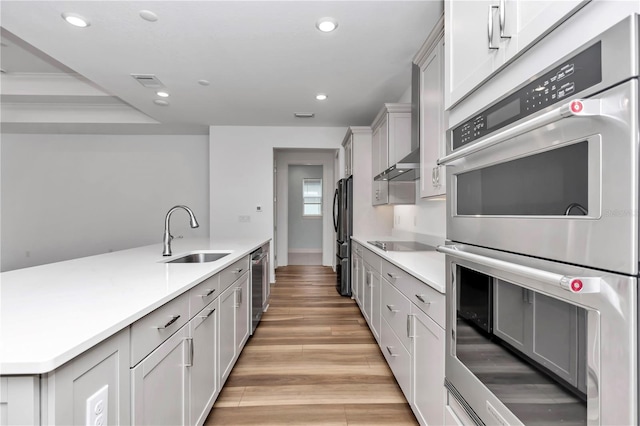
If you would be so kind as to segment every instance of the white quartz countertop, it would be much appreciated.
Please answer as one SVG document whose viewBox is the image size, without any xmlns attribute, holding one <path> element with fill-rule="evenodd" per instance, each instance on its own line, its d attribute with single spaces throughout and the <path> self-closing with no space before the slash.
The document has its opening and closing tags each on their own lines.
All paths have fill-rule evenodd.
<svg viewBox="0 0 640 426">
<path fill-rule="evenodd" d="M 148 246 L 1 273 L 0 278 L 0 374 L 42 374 L 53 370 L 121 330 L 264 244 L 268 239 L 255 239 L 222 241 L 196 240 L 173 240 L 172 245 L 173 257 L 162 257 L 162 244 Z M 228 256 L 213 262 L 199 264 L 169 263 L 164 262 L 195 250 L 208 250 L 214 252 L 231 252 Z"/>
<path fill-rule="evenodd" d="M 371 251 L 425 283 L 440 293 L 445 293 L 445 255 L 435 251 L 384 251 L 373 245 L 366 242 L 368 241 L 382 240 L 385 241 L 407 241 L 399 238 L 386 237 L 382 238 L 378 237 L 372 237 L 366 238 L 353 236 L 352 239 Z"/>
</svg>

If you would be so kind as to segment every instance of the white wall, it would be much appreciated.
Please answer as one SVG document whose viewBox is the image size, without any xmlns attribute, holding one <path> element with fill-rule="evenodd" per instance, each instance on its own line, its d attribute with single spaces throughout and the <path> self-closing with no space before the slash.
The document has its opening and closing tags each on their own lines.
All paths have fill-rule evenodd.
<svg viewBox="0 0 640 426">
<path fill-rule="evenodd" d="M 284 127 L 236 126 L 211 126 L 210 131 L 210 191 L 211 213 L 210 218 L 212 238 L 235 238 L 250 237 L 273 238 L 274 216 L 274 179 L 273 175 L 274 161 L 274 148 L 306 148 L 339 149 L 347 128 L 315 127 Z M 249 222 L 240 222 L 240 216 L 249 216 Z M 258 205 L 262 207 L 262 212 L 255 211 Z M 275 280 L 273 270 L 271 280 Z"/>
<path fill-rule="evenodd" d="M 209 233 L 208 137 L 204 135 L 114 135 L 60 134 L 3 134 L 1 144 L 1 204 L 2 210 L 1 267 L 3 271 L 157 243 L 160 256 L 165 213 L 175 204 L 184 204 L 193 208 L 201 228 L 189 229 L 186 212 L 175 212 L 172 218 L 172 235 L 207 237 Z"/>
<path fill-rule="evenodd" d="M 326 185 L 333 186 L 333 182 L 326 182 L 323 178 L 323 167 L 311 165 L 288 165 L 288 251 L 291 252 L 297 249 L 302 249 L 308 252 L 313 249 L 317 249 L 317 253 L 322 251 L 322 235 L 323 216 L 303 217 L 303 179 L 308 178 L 313 178 L 322 179 L 323 191 Z M 322 207 L 326 207 L 332 200 L 324 199 Z"/>
</svg>

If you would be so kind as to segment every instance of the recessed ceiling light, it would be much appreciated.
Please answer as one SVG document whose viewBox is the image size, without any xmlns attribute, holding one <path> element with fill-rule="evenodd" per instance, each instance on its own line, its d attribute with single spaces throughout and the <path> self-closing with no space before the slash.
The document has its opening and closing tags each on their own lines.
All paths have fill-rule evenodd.
<svg viewBox="0 0 640 426">
<path fill-rule="evenodd" d="M 149 10 L 140 10 L 139 13 L 140 17 L 145 20 L 151 22 L 155 22 L 158 20 L 158 16 L 153 12 Z"/>
<path fill-rule="evenodd" d="M 325 94 L 319 93 L 321 94 L 317 94 L 316 97 L 317 100 L 325 100 L 327 99 L 327 95 Z"/>
<path fill-rule="evenodd" d="M 329 17 L 326 17 L 319 19 L 316 24 L 316 26 L 320 31 L 325 32 L 330 32 L 336 29 L 338 25 L 337 21 L 333 18 Z"/>
<path fill-rule="evenodd" d="M 156 92 L 156 93 L 158 97 L 159 96 L 165 98 L 169 97 L 169 93 L 168 93 L 164 91 L 160 91 Z"/>
<path fill-rule="evenodd" d="M 198 84 L 204 86 L 209 86 L 210 84 L 211 83 L 207 80 L 201 79 L 203 80 L 198 80 Z"/>
<path fill-rule="evenodd" d="M 84 28 L 84 27 L 88 27 L 90 25 L 89 21 L 85 18 L 77 14 L 73 13 L 64 13 L 61 15 L 66 22 L 74 26 Z"/>
<path fill-rule="evenodd" d="M 153 101 L 156 105 L 163 106 L 168 106 L 169 104 L 170 103 L 165 100 L 157 99 Z"/>
</svg>

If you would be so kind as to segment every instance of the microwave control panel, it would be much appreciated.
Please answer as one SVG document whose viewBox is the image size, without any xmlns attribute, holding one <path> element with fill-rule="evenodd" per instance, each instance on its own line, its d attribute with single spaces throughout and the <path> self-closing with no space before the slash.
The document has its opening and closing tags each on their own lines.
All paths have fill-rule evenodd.
<svg viewBox="0 0 640 426">
<path fill-rule="evenodd" d="M 597 43 L 541 75 L 536 77 L 519 89 L 450 131 L 452 151 L 486 136 L 512 123 L 537 112 L 549 106 L 571 97 L 580 92 L 601 82 L 602 76 L 601 41 Z"/>
</svg>

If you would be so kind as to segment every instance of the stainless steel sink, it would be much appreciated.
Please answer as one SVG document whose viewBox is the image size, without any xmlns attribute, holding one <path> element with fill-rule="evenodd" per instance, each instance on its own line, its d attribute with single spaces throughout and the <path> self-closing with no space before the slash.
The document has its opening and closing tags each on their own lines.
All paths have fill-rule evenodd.
<svg viewBox="0 0 640 426">
<path fill-rule="evenodd" d="M 220 259 L 228 255 L 230 253 L 220 253 L 200 252 L 195 253 L 191 253 L 177 258 L 166 262 L 167 263 L 203 263 L 212 262 Z"/>
</svg>

